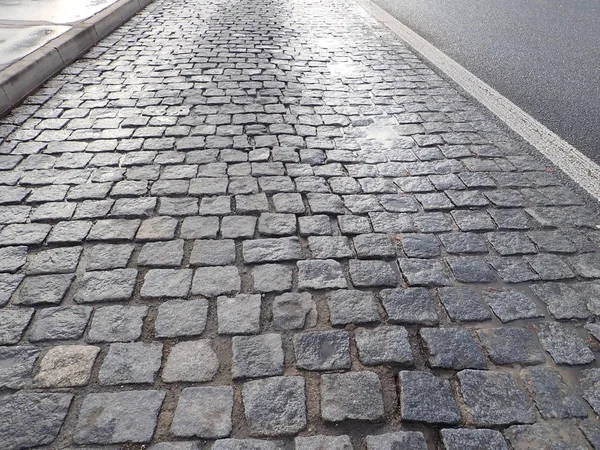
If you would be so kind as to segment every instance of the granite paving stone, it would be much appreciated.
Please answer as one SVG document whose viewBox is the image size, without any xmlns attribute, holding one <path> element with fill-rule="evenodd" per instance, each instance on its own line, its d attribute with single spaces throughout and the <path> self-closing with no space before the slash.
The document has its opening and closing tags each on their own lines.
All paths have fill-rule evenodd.
<svg viewBox="0 0 600 450">
<path fill-rule="evenodd" d="M 458 424 L 461 419 L 460 413 L 449 382 L 428 372 L 416 371 L 402 371 L 399 375 L 401 415 L 403 420 L 439 424 Z"/>
<path fill-rule="evenodd" d="M 0 414 L 5 420 L 0 421 L 0 440 L 7 450 L 16 450 L 51 444 L 55 441 L 63 424 L 74 394 L 64 393 L 46 393 L 18 392 L 13 394 L 2 395 L 0 403 Z"/>
<path fill-rule="evenodd" d="M 208 301 L 204 299 L 186 300 L 175 299 L 164 302 L 160 304 L 154 325 L 155 336 L 160 338 L 164 337 L 169 338 L 184 336 L 194 336 L 202 334 L 206 328 L 208 309 Z"/>
<path fill-rule="evenodd" d="M 423 433 L 416 431 L 402 431 L 398 432 L 389 433 L 378 435 L 370 435 L 366 437 L 366 442 L 367 450 L 394 450 L 399 449 L 426 450 L 428 447 Z"/>
<path fill-rule="evenodd" d="M 60 387 L 83 386 L 87 384 L 90 378 L 92 367 L 97 356 L 100 351 L 100 347 L 85 345 L 60 345 L 51 348 L 44 356 L 41 360 L 39 372 L 37 374 L 34 381 L 37 386 L 55 388 Z"/>
<path fill-rule="evenodd" d="M 138 272 L 136 269 L 115 269 L 108 271 L 102 271 L 86 272 L 83 277 L 74 296 L 74 300 L 79 303 L 87 303 L 120 300 L 129 300 L 133 293 Z"/>
<path fill-rule="evenodd" d="M 357 290 L 337 290 L 330 293 L 327 300 L 329 309 L 330 320 L 333 325 L 343 325 L 351 323 L 361 324 L 362 323 L 376 322 L 380 320 L 380 314 L 373 294 L 369 292 L 365 292 Z"/>
<path fill-rule="evenodd" d="M 172 347 L 168 356 L 162 372 L 162 380 L 168 383 L 179 382 L 200 382 L 213 380 L 220 366 L 219 360 L 211 345 L 209 340 L 200 340 L 198 341 L 188 341 L 177 343 Z"/>
<path fill-rule="evenodd" d="M 93 308 L 89 306 L 64 306 L 62 307 L 54 307 L 42 309 L 38 312 L 31 328 L 30 341 L 33 342 L 57 340 L 75 340 L 81 338 L 92 314 Z"/>
<path fill-rule="evenodd" d="M 185 388 L 180 395 L 171 427 L 172 434 L 179 437 L 196 437 L 212 439 L 226 437 L 230 435 L 232 428 L 232 413 L 234 392 L 231 386 L 205 386 L 203 387 L 193 387 Z"/>
<path fill-rule="evenodd" d="M 235 244 L 233 240 L 227 239 L 222 240 L 196 240 L 190 256 L 190 264 L 194 265 L 205 266 L 232 265 L 235 261 Z"/>
<path fill-rule="evenodd" d="M 282 292 L 292 289 L 293 267 L 291 266 L 280 264 L 265 264 L 255 266 L 252 270 L 253 286 L 255 292 L 261 292 L 265 293 L 270 292 Z"/>
<path fill-rule="evenodd" d="M 429 324 L 431 325 L 439 323 L 437 302 L 427 289 L 423 288 L 413 288 L 401 289 L 385 289 L 380 292 L 381 299 L 389 320 L 392 323 L 408 323 Z"/>
<path fill-rule="evenodd" d="M 451 280 L 448 271 L 440 261 L 425 259 L 406 259 L 400 258 L 398 261 L 403 276 L 410 286 L 421 286 L 430 287 L 451 285 Z"/>
<path fill-rule="evenodd" d="M 317 436 L 298 437 L 294 439 L 295 450 L 318 450 L 322 449 L 337 450 L 353 450 L 353 447 L 349 437 L 346 435 L 335 436 L 323 435 L 315 435 Z"/>
<path fill-rule="evenodd" d="M 217 299 L 217 307 L 218 329 L 219 334 L 228 334 L 232 335 L 241 334 L 258 334 L 260 330 L 261 302 L 261 295 L 257 294 L 239 294 L 234 297 L 219 296 Z"/>
<path fill-rule="evenodd" d="M 153 0 L 0 118 L 0 395 L 0 445 L 1 449 L 121 450 L 145 447 L 151 450 L 386 450 L 543 448 L 588 450 L 599 445 L 596 358 L 600 343 L 600 219 L 596 209 L 477 103 L 446 80 L 390 30 L 344 0 L 196 0 Z"/>
<path fill-rule="evenodd" d="M 438 293 L 440 300 L 449 316 L 452 321 L 458 322 L 485 321 L 492 319 L 491 312 L 474 289 L 467 287 L 447 287 L 438 289 Z"/>
<path fill-rule="evenodd" d="M 183 258 L 184 250 L 184 241 L 179 239 L 175 240 L 160 242 L 149 242 L 143 245 L 137 260 L 138 265 L 143 266 L 166 267 L 177 267 L 180 265 Z"/>
<path fill-rule="evenodd" d="M 282 375 L 284 370 L 284 353 L 282 345 L 281 335 L 272 333 L 255 336 L 236 336 L 232 338 L 232 349 L 233 353 L 232 362 L 232 375 L 233 379 L 244 378 L 264 377 L 268 376 Z"/>
<path fill-rule="evenodd" d="M 29 324 L 34 313 L 34 308 L 20 308 L 18 309 L 4 309 L 0 310 L 0 345 L 15 344 L 20 341 L 26 328 Z"/>
<path fill-rule="evenodd" d="M 577 292 L 568 285 L 564 283 L 546 283 L 531 285 L 531 289 L 547 306 L 549 311 L 555 319 L 585 319 L 589 317 L 590 313 L 587 307 L 588 299 Z"/>
<path fill-rule="evenodd" d="M 108 353 L 104 359 L 98 375 L 99 383 L 105 385 L 111 385 L 135 383 L 152 383 L 158 370 L 160 369 L 162 356 L 162 344 L 158 343 L 149 343 L 135 342 L 133 343 L 117 343 L 111 344 Z"/>
<path fill-rule="evenodd" d="M 165 392 L 156 390 L 144 390 L 140 391 L 125 391 L 110 393 L 92 393 L 84 397 L 77 423 L 74 436 L 74 441 L 79 444 L 107 444 L 133 442 L 143 443 L 151 440 L 155 429 L 160 409 L 165 396 Z"/>
<path fill-rule="evenodd" d="M 220 439 L 215 442 L 211 450 L 284 450 L 284 444 L 279 441 L 271 441 L 255 439 Z"/>
<path fill-rule="evenodd" d="M 449 429 L 441 429 L 442 441 L 445 449 L 450 450 L 509 450 L 508 446 L 504 438 L 500 432 L 496 430 L 482 429 Z"/>
<path fill-rule="evenodd" d="M 298 272 L 298 287 L 301 289 L 323 289 L 344 288 L 348 285 L 340 263 L 334 260 L 324 259 L 326 260 L 305 260 L 297 262 Z"/>
<path fill-rule="evenodd" d="M 250 428 L 251 435 L 264 436 L 280 436 L 293 435 L 306 428 L 307 420 L 305 382 L 303 377 L 295 376 L 283 376 L 245 382 L 242 388 L 242 395 L 246 420 Z"/>
<path fill-rule="evenodd" d="M 582 399 L 565 384 L 559 372 L 543 366 L 537 366 L 522 370 L 520 375 L 524 383 L 526 388 L 531 394 L 540 413 L 544 419 L 559 418 L 588 417 L 586 406 Z"/>
<path fill-rule="evenodd" d="M 422 328 L 419 333 L 427 348 L 429 363 L 432 368 L 438 368 L 453 369 L 457 370 L 469 368 L 478 369 L 485 369 L 487 365 L 485 355 L 472 336 L 467 330 L 456 328 Z"/>
<path fill-rule="evenodd" d="M 8 302 L 15 291 L 19 286 L 24 278 L 24 275 L 20 274 L 4 274 L 0 273 L 0 306 L 4 306 Z"/>
<path fill-rule="evenodd" d="M 398 277 L 397 268 L 394 263 L 390 263 L 386 261 L 376 260 L 355 260 L 353 259 L 349 261 L 349 267 L 350 279 L 355 287 L 361 287 L 390 286 L 395 287 L 398 283 Z"/>
<path fill-rule="evenodd" d="M 580 385 L 584 399 L 588 402 L 595 412 L 596 414 L 600 414 L 600 395 L 599 391 L 600 385 L 600 369 L 590 368 L 592 369 L 586 369 L 581 372 Z"/>
<path fill-rule="evenodd" d="M 589 363 L 595 360 L 594 355 L 583 338 L 579 337 L 575 330 L 565 325 L 554 322 L 547 321 L 541 322 L 535 326 L 541 345 L 549 353 L 556 364 L 576 365 Z"/>
<path fill-rule="evenodd" d="M 91 343 L 100 342 L 126 342 L 133 341 L 139 338 L 142 332 L 143 321 L 148 312 L 147 306 L 127 306 L 115 305 L 102 307 L 95 310 L 88 335 L 87 341 Z"/>
<path fill-rule="evenodd" d="M 287 330 L 300 329 L 314 327 L 317 322 L 317 312 L 316 305 L 310 293 L 305 292 L 303 293 L 285 293 L 275 297 L 272 308 L 273 320 L 273 324 L 276 329 L 283 330 Z"/>
<path fill-rule="evenodd" d="M 296 334 L 293 340 L 297 367 L 307 370 L 326 370 L 349 369 L 351 366 L 349 334 L 345 331 L 314 331 Z"/>
<path fill-rule="evenodd" d="M 231 294 L 239 292 L 241 287 L 241 280 L 236 266 L 220 266 L 216 267 L 196 268 L 192 283 L 192 294 L 201 295 L 208 297 L 214 297 L 223 294 Z"/>
<path fill-rule="evenodd" d="M 11 347 L 4 347 L 0 348 L 0 388 L 19 389 L 28 385 L 31 381 L 33 369 L 40 352 L 39 348 L 32 346 L 13 346 Z"/>
<path fill-rule="evenodd" d="M 121 268 L 125 268 L 130 259 L 134 249 L 134 245 L 128 244 L 98 244 L 86 248 L 83 254 L 86 270 L 92 271 L 97 270 L 104 270 Z"/>
<path fill-rule="evenodd" d="M 481 329 L 476 331 L 477 336 L 485 348 L 491 361 L 495 364 L 521 364 L 525 365 L 545 363 L 545 356 L 533 332 L 526 328 L 515 328 L 495 328 Z"/>
<path fill-rule="evenodd" d="M 491 288 L 483 290 L 482 295 L 491 308 L 496 316 L 503 322 L 508 322 L 520 319 L 543 317 L 543 315 L 533 300 L 517 290 L 509 289 L 498 289 Z"/>
<path fill-rule="evenodd" d="M 413 366 L 414 362 L 413 355 L 406 328 L 400 326 L 384 325 L 373 329 L 359 328 L 355 330 L 354 334 L 360 361 L 366 366 L 389 364 L 398 364 L 406 367 Z"/>
<path fill-rule="evenodd" d="M 21 285 L 17 297 L 14 301 L 14 304 L 19 305 L 60 304 L 75 276 L 71 274 L 60 274 L 58 275 L 48 275 L 26 276 Z"/>
<path fill-rule="evenodd" d="M 532 425 L 515 425 L 508 428 L 503 432 L 505 436 L 511 444 L 513 448 L 546 448 L 569 449 L 581 449 L 590 450 L 589 445 L 584 436 L 574 423 L 562 421 L 560 429 L 548 422 L 539 422 Z"/>
<path fill-rule="evenodd" d="M 536 419 L 533 407 L 525 393 L 518 385 L 515 378 L 510 373 L 474 370 L 464 370 L 458 373 L 460 388 L 467 410 L 471 417 L 473 424 L 480 427 L 506 425 L 517 423 L 533 423 Z"/>
<path fill-rule="evenodd" d="M 377 373 L 366 371 L 335 374 L 325 374 L 321 376 L 321 414 L 324 421 L 331 422 L 340 422 L 346 420 L 363 420 L 372 421 L 382 418 L 384 413 L 381 382 Z"/>
<path fill-rule="evenodd" d="M 8 247 L 0 248 L 0 272 L 6 272 L 13 273 L 23 266 L 26 262 L 27 258 L 27 254 L 28 246 L 16 246 L 14 247 Z"/>
</svg>

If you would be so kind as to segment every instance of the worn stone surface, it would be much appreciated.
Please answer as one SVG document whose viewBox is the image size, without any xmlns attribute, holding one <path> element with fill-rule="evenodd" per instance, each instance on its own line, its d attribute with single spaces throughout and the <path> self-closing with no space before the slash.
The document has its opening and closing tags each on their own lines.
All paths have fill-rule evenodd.
<svg viewBox="0 0 600 450">
<path fill-rule="evenodd" d="M 347 332 L 343 331 L 315 331 L 296 334 L 294 337 L 294 347 L 297 367 L 308 370 L 318 370 L 349 369 L 351 365 L 349 341 L 349 336 Z"/>
<path fill-rule="evenodd" d="M 59 275 L 50 275 L 28 276 L 24 279 L 20 287 L 18 297 L 14 302 L 15 304 L 22 305 L 55 304 L 59 305 L 70 286 L 74 278 L 73 274 L 61 274 Z"/>
<path fill-rule="evenodd" d="M 587 344 L 585 340 L 578 336 L 574 329 L 570 328 L 566 325 L 547 321 L 549 322 L 541 322 L 535 326 L 540 341 L 545 350 L 550 354 L 555 363 L 571 365 L 586 364 L 594 360 L 594 356 Z"/>
<path fill-rule="evenodd" d="M 247 382 L 243 385 L 242 392 L 245 416 L 252 434 L 268 436 L 282 436 L 295 434 L 306 427 L 307 420 L 306 415 L 305 382 L 302 377 L 294 376 L 275 377 Z"/>
<path fill-rule="evenodd" d="M 222 439 L 215 442 L 211 450 L 284 450 L 283 442 L 254 439 Z"/>
<path fill-rule="evenodd" d="M 330 320 L 333 325 L 342 325 L 350 323 L 363 323 L 376 322 L 380 320 L 380 315 L 374 297 L 372 293 L 355 290 L 337 290 L 329 294 L 328 301 Z"/>
<path fill-rule="evenodd" d="M 116 269 L 109 271 L 105 271 L 89 272 L 85 273 L 81 282 L 75 294 L 74 298 L 76 302 L 83 303 L 130 299 L 134 289 L 137 275 L 137 269 Z"/>
<path fill-rule="evenodd" d="M 184 389 L 179 398 L 170 431 L 177 437 L 198 437 L 212 439 L 226 437 L 232 432 L 233 388 L 228 386 L 216 387 L 209 386 L 205 387 L 193 387 Z"/>
<path fill-rule="evenodd" d="M 33 346 L 16 346 L 12 347 L 4 347 L 0 348 L 0 388 L 19 389 L 30 384 L 34 365 L 40 353 L 40 349 Z"/>
<path fill-rule="evenodd" d="M 398 275 L 393 265 L 385 261 L 375 260 L 349 260 L 349 267 L 350 277 L 354 287 L 395 286 L 398 284 Z"/>
<path fill-rule="evenodd" d="M 293 268 L 294 267 L 280 264 L 266 264 L 255 266 L 252 271 L 254 292 L 281 292 L 292 289 Z"/>
<path fill-rule="evenodd" d="M 582 372 L 582 376 L 580 379 L 580 383 L 583 396 L 597 414 L 600 414 L 600 369 L 587 369 Z"/>
<path fill-rule="evenodd" d="M 473 370 L 465 370 L 458 373 L 460 388 L 467 410 L 476 426 L 492 426 L 507 425 L 515 423 L 533 423 L 536 419 L 533 407 L 525 393 L 518 386 L 514 377 L 508 373 Z"/>
<path fill-rule="evenodd" d="M 282 343 L 281 335 L 269 333 L 258 336 L 237 336 L 232 338 L 232 378 L 248 378 L 279 375 L 282 375 L 284 370 L 284 354 Z"/>
<path fill-rule="evenodd" d="M 66 393 L 30 393 L 21 392 L 13 394 L 3 395 L 0 402 L 0 415 L 4 418 L 0 423 L 0 440 L 4 448 L 11 450 L 22 449 L 51 444 L 57 437 L 68 411 L 73 395 Z"/>
<path fill-rule="evenodd" d="M 456 370 L 469 368 L 480 369 L 486 368 L 486 359 L 484 354 L 475 341 L 470 333 L 466 330 L 455 328 L 421 328 L 420 335 L 428 349 L 430 367 L 439 368 L 454 369 Z"/>
<path fill-rule="evenodd" d="M 222 296 L 217 298 L 217 307 L 218 329 L 219 334 L 256 334 L 260 332 L 261 295 L 240 294 L 232 298 Z"/>
<path fill-rule="evenodd" d="M 478 294 L 473 289 L 466 287 L 449 287 L 438 289 L 438 294 L 441 302 L 448 313 L 452 321 L 462 322 L 479 321 L 486 321 L 492 318 L 491 312 L 483 302 Z"/>
<path fill-rule="evenodd" d="M 224 294 L 230 294 L 239 292 L 241 285 L 241 280 L 237 268 L 233 266 L 220 266 L 216 267 L 199 268 L 195 271 L 192 283 L 192 294 L 202 295 L 208 297 L 212 297 Z"/>
<path fill-rule="evenodd" d="M 66 306 L 58 307 L 46 308 L 38 312 L 36 319 L 33 324 L 31 332 L 30 339 L 33 342 L 49 340 L 59 340 L 78 339 L 82 337 L 85 329 L 89 321 L 93 308 L 89 306 Z"/>
<path fill-rule="evenodd" d="M 163 369 L 162 376 L 163 381 L 168 382 L 176 382 L 183 381 L 198 382 L 209 381 L 213 379 L 219 369 L 220 365 L 219 360 L 211 345 L 209 340 L 193 341 L 181 342 L 172 347 Z"/>
<path fill-rule="evenodd" d="M 286 293 L 276 297 L 273 302 L 273 323 L 276 329 L 286 330 L 307 328 L 314 327 L 317 322 L 317 312 L 316 305 L 310 293 Z"/>
<path fill-rule="evenodd" d="M 98 378 L 100 383 L 106 385 L 112 385 L 134 383 L 152 383 L 161 365 L 162 351 L 163 346 L 159 343 L 148 343 L 136 342 L 134 343 L 117 343 L 111 344 L 108 353 L 105 357 L 99 372 Z"/>
<path fill-rule="evenodd" d="M 30 322 L 34 312 L 33 308 L 22 308 L 18 309 L 6 309 L 0 310 L 0 345 L 15 344 L 21 339 L 25 329 Z"/>
<path fill-rule="evenodd" d="M 92 321 L 87 339 L 90 342 L 127 342 L 135 340 L 139 338 L 142 331 L 143 321 L 147 314 L 148 308 L 144 306 L 108 306 L 97 309 L 92 317 Z"/>
<path fill-rule="evenodd" d="M 164 302 L 158 307 L 158 312 L 154 326 L 156 337 L 172 337 L 200 335 L 204 331 L 207 321 L 208 305 L 208 301 L 204 299 L 188 300 L 172 300 Z"/>
<path fill-rule="evenodd" d="M 384 412 L 380 378 L 373 372 L 362 371 L 339 374 L 326 374 L 321 376 L 321 415 L 324 420 L 330 422 L 338 422 L 349 419 L 368 420 L 377 420 L 383 416 Z"/>
<path fill-rule="evenodd" d="M 157 421 L 159 411 L 165 396 L 165 392 L 153 390 L 145 390 L 141 391 L 125 391 L 113 393 L 102 393 L 88 394 L 83 400 L 75 431 L 74 442 L 81 444 L 106 444 L 132 442 L 149 442 L 153 436 Z"/>
<path fill-rule="evenodd" d="M 585 404 L 582 399 L 573 392 L 564 382 L 559 372 L 543 366 L 538 366 L 521 370 L 521 376 L 527 389 L 532 395 L 536 405 L 541 414 L 544 419 L 559 418 L 587 417 L 587 409 Z"/>
<path fill-rule="evenodd" d="M 94 362 L 101 348 L 95 346 L 77 345 L 65 345 L 51 348 L 42 358 L 39 371 L 35 378 L 36 385 L 43 387 L 61 387 L 82 386 L 87 384 L 89 380 Z"/>
<path fill-rule="evenodd" d="M 294 442 L 296 450 L 322 450 L 326 449 L 333 450 L 352 450 L 353 448 L 350 439 L 347 435 L 335 436 L 316 435 L 318 436 L 300 437 L 295 438 Z"/>
<path fill-rule="evenodd" d="M 513 447 L 526 450 L 531 450 L 545 448 L 550 448 L 560 450 L 567 450 L 571 449 L 584 450 L 589 450 L 590 448 L 585 438 L 576 425 L 564 420 L 559 428 L 548 422 L 542 422 L 531 425 L 516 425 L 510 427 L 503 433 Z"/>
<path fill-rule="evenodd" d="M 502 322 L 508 322 L 520 319 L 525 319 L 529 318 L 542 317 L 543 315 L 533 300 L 518 291 L 510 289 L 501 290 L 491 289 L 483 290 L 483 296 L 494 312 Z"/>
<path fill-rule="evenodd" d="M 500 432 L 495 430 L 479 429 L 444 429 L 440 431 L 445 450 L 508 450 L 507 444 L 504 438 Z"/>
<path fill-rule="evenodd" d="M 339 262 L 332 260 L 306 260 L 297 262 L 298 272 L 298 286 L 302 289 L 322 289 L 343 288 L 347 288 L 347 282 Z"/>
<path fill-rule="evenodd" d="M 402 371 L 399 375 L 401 413 L 403 420 L 440 424 L 458 424 L 461 418 L 457 403 L 453 396 L 450 384 L 447 380 L 437 377 L 428 372 L 412 371 Z"/>
<path fill-rule="evenodd" d="M 380 292 L 382 302 L 391 323 L 407 323 L 430 324 L 437 324 L 439 320 L 436 301 L 426 288 L 410 288 L 408 289 L 385 289 Z"/>
<path fill-rule="evenodd" d="M 426 450 L 428 447 L 424 435 L 420 432 L 410 431 L 389 433 L 378 435 L 367 436 L 366 439 L 367 450 L 390 450 L 403 449 Z"/>
<path fill-rule="evenodd" d="M 525 328 L 518 328 L 493 328 L 477 330 L 477 336 L 487 351 L 491 361 L 495 364 L 537 364 L 545 362 L 545 356 L 533 332 Z"/>
<path fill-rule="evenodd" d="M 412 351 L 408 337 L 408 333 L 404 327 L 387 325 L 372 329 L 358 328 L 354 333 L 360 361 L 365 365 L 398 364 L 405 366 L 412 366 L 414 362 Z"/>
<path fill-rule="evenodd" d="M 143 284 L 140 292 L 143 297 L 153 298 L 168 297 L 184 297 L 188 294 L 192 280 L 192 269 L 150 269 L 145 275 Z"/>
</svg>

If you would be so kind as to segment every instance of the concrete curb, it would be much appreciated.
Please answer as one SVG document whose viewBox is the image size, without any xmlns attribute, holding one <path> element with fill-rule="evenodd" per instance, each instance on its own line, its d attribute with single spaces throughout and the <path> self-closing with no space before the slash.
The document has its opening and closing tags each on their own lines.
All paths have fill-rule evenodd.
<svg viewBox="0 0 600 450">
<path fill-rule="evenodd" d="M 18 61 L 10 65 L 0 72 L 0 117 L 7 113 L 46 81 L 87 51 L 92 46 L 128 20 L 135 14 L 154 0 L 120 0 L 86 20 L 76 24 L 69 30 Z"/>
</svg>

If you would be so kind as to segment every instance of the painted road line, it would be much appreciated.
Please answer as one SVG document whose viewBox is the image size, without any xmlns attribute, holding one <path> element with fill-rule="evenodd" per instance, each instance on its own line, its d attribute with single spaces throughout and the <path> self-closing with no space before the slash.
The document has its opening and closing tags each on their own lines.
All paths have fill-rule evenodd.
<svg viewBox="0 0 600 450">
<path fill-rule="evenodd" d="M 493 113 L 502 121 L 539 151 L 575 182 L 596 199 L 600 201 L 600 167 L 574 147 L 539 122 L 487 84 L 474 75 L 455 61 L 370 0 L 357 0 L 355 1 L 374 17 L 383 23 L 417 52 L 433 64 Z"/>
</svg>

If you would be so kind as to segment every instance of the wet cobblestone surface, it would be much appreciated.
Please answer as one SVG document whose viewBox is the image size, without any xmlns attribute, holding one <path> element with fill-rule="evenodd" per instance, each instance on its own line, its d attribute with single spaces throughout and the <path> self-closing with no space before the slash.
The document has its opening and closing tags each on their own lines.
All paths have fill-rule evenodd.
<svg viewBox="0 0 600 450">
<path fill-rule="evenodd" d="M 0 122 L 0 444 L 3 449 L 299 450 L 506 449 L 600 449 L 600 377 L 598 368 L 600 296 L 600 218 L 541 161 L 387 31 L 350 2 L 342 0 L 158 0 L 50 81 Z"/>
</svg>

